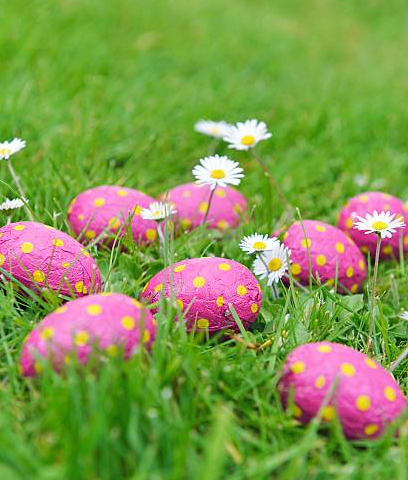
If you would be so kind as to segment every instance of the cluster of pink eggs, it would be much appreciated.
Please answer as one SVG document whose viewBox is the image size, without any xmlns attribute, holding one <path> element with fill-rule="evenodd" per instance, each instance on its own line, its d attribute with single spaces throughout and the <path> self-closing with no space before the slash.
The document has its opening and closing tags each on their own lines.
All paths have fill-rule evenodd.
<svg viewBox="0 0 408 480">
<path fill-rule="evenodd" d="M 111 246 L 115 240 L 127 234 L 139 245 L 151 244 L 157 239 L 157 223 L 143 219 L 140 212 L 155 200 L 141 191 L 118 186 L 101 186 L 82 192 L 72 201 L 68 211 L 69 223 L 77 239 L 44 224 L 32 222 L 17 222 L 0 228 L 0 265 L 5 281 L 10 280 L 24 290 L 38 294 L 47 289 L 54 291 L 67 302 L 46 317 L 32 330 L 23 343 L 20 364 L 23 376 L 34 376 L 43 370 L 46 361 L 58 372 L 75 359 L 85 365 L 93 353 L 119 355 L 126 359 L 143 346 L 150 351 L 156 334 L 157 324 L 155 318 L 160 302 L 166 299 L 176 308 L 176 318 L 184 322 L 188 331 L 207 331 L 210 335 L 240 332 L 240 328 L 248 329 L 256 319 L 261 308 L 263 290 L 250 270 L 238 262 L 224 258 L 210 257 L 185 259 L 159 272 L 145 285 L 138 300 L 119 293 L 102 293 L 101 274 L 95 261 L 89 253 L 89 245 Z M 289 355 L 283 368 L 279 388 L 283 405 L 290 410 L 299 421 L 306 423 L 319 414 L 324 422 L 337 416 L 348 438 L 372 438 L 381 434 L 388 424 L 399 417 L 406 407 L 406 400 L 394 379 L 381 366 L 357 351 L 338 344 L 324 342 L 299 346 Z M 380 192 L 367 192 L 352 198 L 341 211 L 337 227 L 315 220 L 296 222 L 278 232 L 283 242 L 291 251 L 290 273 L 301 285 L 308 285 L 311 279 L 337 288 L 340 293 L 356 293 L 361 289 L 367 270 L 367 254 L 373 255 L 376 240 L 352 229 L 352 213 L 363 214 L 369 211 L 389 210 L 408 221 L 407 208 L 401 200 Z M 178 186 L 161 196 L 178 211 L 173 219 L 178 232 L 194 229 L 202 224 L 205 217 L 209 227 L 223 231 L 237 227 L 245 216 L 248 200 L 232 187 L 216 188 L 208 215 L 210 188 L 190 183 Z M 383 240 L 382 258 L 398 258 L 401 243 L 408 251 L 408 235 L 401 242 L 394 238 Z"/>
</svg>

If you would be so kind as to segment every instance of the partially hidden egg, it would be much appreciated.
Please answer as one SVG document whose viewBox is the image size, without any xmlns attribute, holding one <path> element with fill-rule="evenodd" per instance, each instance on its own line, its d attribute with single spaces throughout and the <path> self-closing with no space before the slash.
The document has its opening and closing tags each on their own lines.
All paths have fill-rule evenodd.
<svg viewBox="0 0 408 480">
<path fill-rule="evenodd" d="M 155 327 L 153 318 L 150 312 L 138 301 L 120 293 L 92 295 L 68 302 L 44 318 L 24 340 L 20 361 L 21 371 L 24 376 L 34 376 L 43 369 L 44 361 L 49 361 L 56 371 L 60 371 L 75 358 L 82 364 L 86 364 L 94 351 L 103 352 L 113 356 L 121 352 L 125 359 L 129 358 L 135 350 L 142 342 L 149 349 L 155 337 Z"/>
<path fill-rule="evenodd" d="M 175 207 L 180 225 L 185 230 L 194 229 L 202 224 L 209 209 L 206 221 L 210 228 L 217 229 L 221 231 L 236 227 L 240 224 L 243 213 L 247 207 L 247 200 L 242 194 L 232 187 L 217 187 L 213 193 L 210 205 L 211 188 L 207 185 L 200 186 L 194 183 L 186 183 L 178 186 L 170 190 L 162 197 Z"/>
<path fill-rule="evenodd" d="M 407 402 L 394 378 L 378 364 L 364 354 L 344 345 L 328 342 L 319 342 L 299 346 L 289 354 L 282 370 L 282 377 L 278 386 L 284 406 L 291 407 L 293 415 L 302 423 L 307 423 L 321 411 L 323 421 L 331 421 L 336 415 L 341 424 L 345 435 L 350 439 L 373 438 L 378 437 L 390 423 L 399 417 L 406 408 Z"/>
<path fill-rule="evenodd" d="M 261 306 L 262 294 L 260 287 L 256 279 L 249 269 L 236 261 L 214 257 L 203 257 L 190 259 L 179 262 L 163 270 L 154 276 L 145 287 L 141 294 L 141 299 L 153 303 L 158 302 L 162 294 L 168 299 L 172 294 L 186 321 L 187 329 L 205 330 L 214 333 L 227 329 L 239 331 L 239 327 L 233 317 L 230 307 L 232 305 L 246 330 L 255 319 Z M 156 314 L 157 309 L 151 311 Z"/>
<path fill-rule="evenodd" d="M 283 236 L 283 242 L 291 251 L 291 261 L 290 270 L 295 279 L 304 285 L 309 285 L 309 269 L 314 278 L 319 278 L 320 282 L 334 285 L 336 279 L 340 291 L 348 290 L 352 293 L 357 293 L 366 277 L 366 260 L 355 244 L 343 231 L 324 222 L 312 220 L 304 220 L 300 222 L 296 222 L 287 229 Z"/>
<path fill-rule="evenodd" d="M 61 295 L 70 296 L 82 296 L 90 293 L 97 292 L 101 289 L 101 277 L 100 272 L 94 260 L 81 244 L 69 235 L 54 228 L 41 223 L 31 222 L 17 222 L 5 226 L 0 229 L 0 266 L 10 274 L 16 280 L 27 287 L 35 291 L 50 289 Z"/>
<path fill-rule="evenodd" d="M 127 234 L 129 223 L 133 239 L 136 243 L 151 243 L 157 238 L 157 224 L 151 220 L 146 220 L 141 217 L 142 208 L 148 208 L 154 199 L 142 192 L 129 188 L 117 186 L 99 186 L 82 192 L 72 201 L 68 211 L 68 219 L 75 234 L 81 242 L 91 241 L 100 237 L 101 241 L 107 238 L 112 240 L 119 232 L 120 236 Z"/>
<path fill-rule="evenodd" d="M 403 201 L 396 197 L 386 193 L 374 191 L 372 192 L 365 192 L 350 198 L 345 206 L 341 210 L 338 221 L 338 227 L 348 234 L 366 256 L 370 252 L 372 258 L 374 258 L 376 250 L 377 236 L 374 234 L 366 234 L 362 231 L 353 228 L 353 213 L 365 218 L 366 214 L 373 214 L 374 210 L 379 213 L 382 211 L 394 213 L 396 218 L 400 218 L 406 223 L 408 223 L 408 207 Z M 399 259 L 399 250 L 400 234 L 402 237 L 402 243 L 404 252 L 408 252 L 408 232 L 404 229 L 399 229 L 397 233 L 390 238 L 383 238 L 381 244 L 381 257 L 390 259 L 394 256 Z"/>
</svg>

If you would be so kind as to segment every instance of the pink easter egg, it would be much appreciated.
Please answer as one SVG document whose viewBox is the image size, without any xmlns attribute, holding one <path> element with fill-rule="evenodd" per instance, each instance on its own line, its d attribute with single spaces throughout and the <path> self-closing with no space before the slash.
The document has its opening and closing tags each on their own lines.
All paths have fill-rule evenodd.
<svg viewBox="0 0 408 480">
<path fill-rule="evenodd" d="M 353 212 L 364 218 L 367 213 L 372 214 L 375 210 L 379 213 L 382 211 L 389 211 L 396 214 L 396 218 L 401 216 L 408 225 L 408 208 L 403 201 L 389 194 L 378 192 L 365 192 L 350 198 L 339 214 L 338 227 L 342 230 L 348 233 L 364 254 L 370 253 L 373 259 L 376 251 L 377 236 L 374 234 L 366 234 L 362 231 L 353 228 Z M 399 259 L 399 239 L 401 234 L 403 237 L 403 246 L 404 252 L 408 252 L 408 235 L 403 228 L 397 231 L 390 239 L 386 238 L 382 239 L 381 246 L 381 257 L 390 259 L 394 256 Z"/>
<path fill-rule="evenodd" d="M 324 222 L 312 220 L 303 220 L 302 224 L 297 222 L 290 226 L 283 236 L 283 242 L 291 251 L 291 264 L 290 269 L 293 276 L 303 285 L 309 285 L 309 256 L 310 256 L 312 276 L 319 278 L 321 283 L 327 283 L 334 285 L 337 270 L 337 282 L 341 292 L 343 287 L 353 293 L 359 291 L 362 284 L 366 277 L 366 261 L 356 245 L 343 231 Z"/>
<path fill-rule="evenodd" d="M 246 329 L 254 322 L 261 306 L 262 294 L 259 284 L 250 270 L 238 262 L 222 258 L 210 257 L 204 257 L 185 260 L 163 270 L 154 276 L 144 288 L 141 294 L 142 299 L 151 303 L 159 302 L 161 295 L 167 298 L 173 293 L 174 297 L 186 320 L 187 329 L 207 329 L 211 334 L 226 329 L 240 331 L 229 309 L 229 304 L 233 306 L 243 325 Z M 151 311 L 156 314 L 157 309 Z"/>
<path fill-rule="evenodd" d="M 144 220 L 141 216 L 141 210 L 148 207 L 155 199 L 137 190 L 118 186 L 100 186 L 82 192 L 72 201 L 68 211 L 68 219 L 73 230 L 80 240 L 84 242 L 93 240 L 102 234 L 106 235 L 110 240 L 114 239 L 119 231 L 122 237 L 128 230 L 129 220 L 134 241 L 141 244 L 153 242 L 157 236 L 157 227 L 155 222 L 151 220 Z"/>
<path fill-rule="evenodd" d="M 337 343 L 319 342 L 299 346 L 289 354 L 282 370 L 282 377 L 278 386 L 283 404 L 286 408 L 293 400 L 292 409 L 294 416 L 304 423 L 308 423 L 318 412 L 327 397 L 329 403 L 322 409 L 323 421 L 329 421 L 337 416 L 348 439 L 377 438 L 393 420 L 397 419 L 406 408 L 407 402 L 398 385 L 390 374 L 367 356 L 349 347 Z"/>
<path fill-rule="evenodd" d="M 59 371 L 75 357 L 81 364 L 86 364 L 92 352 L 96 350 L 102 351 L 112 355 L 116 354 L 122 350 L 124 359 L 129 358 L 141 342 L 149 349 L 155 337 L 155 329 L 153 317 L 149 311 L 138 301 L 122 294 L 114 293 L 93 295 L 68 302 L 44 318 L 33 330 L 24 341 L 20 361 L 22 374 L 26 376 L 34 376 L 42 370 L 43 366 L 41 359 L 48 359 L 55 370 Z"/>
<path fill-rule="evenodd" d="M 194 183 L 186 183 L 178 186 L 170 190 L 167 194 L 161 197 L 166 200 L 177 209 L 179 222 L 184 230 L 192 229 L 201 225 L 204 219 L 208 208 L 211 191 L 210 187 L 207 185 L 200 186 Z M 242 213 L 247 209 L 247 200 L 242 194 L 232 187 L 216 187 L 207 219 L 210 228 L 218 229 L 222 231 L 237 227 L 241 222 Z"/>
<path fill-rule="evenodd" d="M 37 222 L 17 222 L 5 226 L 0 229 L 0 266 L 8 272 L 17 280 L 27 287 L 35 291 L 50 289 L 64 296 L 82 296 L 89 293 L 98 292 L 101 288 L 101 277 L 100 272 L 95 262 L 88 252 L 72 237 L 52 227 Z"/>
</svg>

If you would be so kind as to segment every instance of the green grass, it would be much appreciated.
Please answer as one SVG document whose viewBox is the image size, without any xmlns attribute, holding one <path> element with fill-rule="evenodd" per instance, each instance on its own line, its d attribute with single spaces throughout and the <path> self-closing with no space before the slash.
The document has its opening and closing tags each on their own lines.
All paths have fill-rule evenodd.
<svg viewBox="0 0 408 480">
<path fill-rule="evenodd" d="M 210 141 L 192 131 L 193 122 L 202 117 L 235 121 L 255 117 L 267 122 L 274 136 L 258 150 L 303 218 L 318 218 L 332 224 L 345 200 L 362 189 L 380 188 L 403 198 L 408 198 L 407 74 L 408 70 L 406 16 L 404 0 L 363 2 L 355 0 L 154 0 L 143 2 L 132 0 L 0 0 L 0 106 L 0 138 L 24 137 L 28 147 L 13 159 L 36 219 L 67 231 L 66 213 L 69 202 L 80 190 L 105 183 L 125 184 L 154 195 L 191 178 L 191 167 L 210 150 Z M 140 354 L 125 364 L 113 361 L 96 372 L 71 372 L 61 378 L 49 371 L 38 381 L 26 381 L 18 375 L 17 362 L 23 337 L 53 306 L 16 297 L 9 288 L 0 293 L 0 478 L 5 480 L 216 479 L 406 479 L 408 475 L 408 435 L 393 438 L 392 432 L 376 442 L 347 443 L 335 425 L 325 434 L 313 424 L 303 428 L 281 409 L 276 390 L 279 369 L 287 353 L 302 342 L 330 339 L 364 350 L 369 330 L 367 300 L 362 296 L 329 298 L 327 290 L 319 288 L 307 294 L 291 289 L 277 301 L 268 292 L 256 327 L 242 342 L 204 342 L 188 336 L 171 318 L 172 312 L 163 313 L 159 336 L 152 355 Z M 282 208 L 259 169 L 242 153 L 230 152 L 231 157 L 245 164 L 247 176 L 240 187 L 255 208 L 254 221 L 214 243 L 216 236 L 199 232 L 178 238 L 174 246 L 176 260 L 211 253 L 250 263 L 236 246 L 243 233 L 272 231 L 279 224 Z M 407 344 L 408 324 L 397 317 L 401 308 L 408 308 L 408 273 L 392 262 L 380 266 L 380 300 L 377 330 L 380 349 L 377 359 L 387 368 Z M 93 250 L 109 289 L 137 296 L 146 281 L 164 265 L 157 247 L 141 251 L 134 249 L 111 258 L 107 252 Z M 4 164 L 0 164 L 0 196 L 13 196 L 11 180 Z M 407 360 L 394 373 L 407 394 Z M 272 338 L 272 346 L 257 352 L 246 347 L 249 342 L 261 343 Z M 366 185 L 360 188 L 355 181 L 356 175 L 365 175 Z M 225 145 L 218 145 L 217 152 L 227 152 Z M 14 219 L 24 219 L 23 211 Z"/>
</svg>

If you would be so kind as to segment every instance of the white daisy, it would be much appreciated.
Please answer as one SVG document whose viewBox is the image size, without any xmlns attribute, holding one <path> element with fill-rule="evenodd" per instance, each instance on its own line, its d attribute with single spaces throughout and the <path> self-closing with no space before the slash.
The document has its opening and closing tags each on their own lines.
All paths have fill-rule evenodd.
<svg viewBox="0 0 408 480">
<path fill-rule="evenodd" d="M 149 208 L 143 208 L 141 211 L 141 215 L 143 219 L 150 220 L 154 220 L 159 221 L 164 219 L 173 215 L 178 212 L 172 206 L 167 203 L 161 202 L 154 202 L 149 205 Z"/>
<path fill-rule="evenodd" d="M 239 163 L 231 160 L 225 156 L 214 155 L 200 159 L 201 165 L 197 165 L 193 168 L 192 173 L 196 179 L 196 183 L 200 185 L 209 184 L 213 190 L 218 186 L 225 187 L 229 184 L 238 185 L 244 176 L 243 169 L 239 167 Z"/>
<path fill-rule="evenodd" d="M 6 141 L 2 142 L 0 142 L 0 160 L 3 159 L 8 160 L 12 155 L 16 153 L 22 149 L 26 146 L 26 142 L 25 141 L 18 138 L 14 138 L 11 142 Z"/>
<path fill-rule="evenodd" d="M 230 144 L 229 147 L 237 150 L 247 150 L 253 147 L 262 140 L 269 139 L 272 135 L 268 132 L 266 124 L 263 122 L 259 122 L 255 119 L 254 119 L 243 122 L 239 122 L 234 126 L 232 126 L 223 138 L 223 140 Z"/>
<path fill-rule="evenodd" d="M 268 277 L 268 286 L 279 281 L 287 271 L 288 267 L 288 258 L 290 258 L 291 250 L 290 250 L 278 241 L 275 242 L 271 250 L 260 253 L 253 263 L 253 267 L 254 273 L 262 279 Z"/>
<path fill-rule="evenodd" d="M 3 211 L 7 211 L 17 209 L 23 207 L 29 201 L 25 199 L 23 200 L 19 198 L 13 199 L 11 200 L 7 198 L 4 202 L 0 204 L 0 210 Z"/>
<path fill-rule="evenodd" d="M 224 121 L 199 120 L 194 127 L 195 131 L 216 138 L 223 138 L 228 132 L 232 125 Z"/>
<path fill-rule="evenodd" d="M 277 240 L 274 236 L 272 238 L 267 235 L 255 234 L 248 236 L 244 237 L 240 243 L 240 249 L 249 254 L 257 252 L 267 251 L 272 249 Z"/>
<path fill-rule="evenodd" d="M 364 232 L 366 234 L 375 233 L 380 234 L 382 238 L 391 238 L 396 231 L 397 228 L 405 228 L 405 224 L 402 217 L 400 217 L 394 220 L 395 214 L 391 214 L 391 212 L 382 212 L 378 214 L 375 210 L 373 214 L 366 214 L 365 218 L 361 217 L 356 214 L 351 215 L 359 221 L 354 222 L 353 227 L 354 228 Z"/>
<path fill-rule="evenodd" d="M 404 312 L 403 310 L 399 316 L 399 318 L 403 319 L 404 320 L 408 321 L 408 311 L 405 310 Z"/>
</svg>

